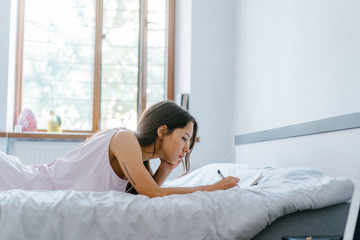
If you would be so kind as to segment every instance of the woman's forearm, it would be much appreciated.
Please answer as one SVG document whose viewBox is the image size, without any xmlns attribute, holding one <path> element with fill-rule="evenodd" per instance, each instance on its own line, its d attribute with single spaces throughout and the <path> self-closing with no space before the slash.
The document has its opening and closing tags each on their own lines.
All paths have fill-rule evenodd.
<svg viewBox="0 0 360 240">
<path fill-rule="evenodd" d="M 201 185 L 203 186 L 185 187 L 174 187 L 164 188 L 158 189 L 160 190 L 153 195 L 148 197 L 160 197 L 173 194 L 185 194 L 192 193 L 198 191 L 212 191 L 217 190 L 212 187 L 212 185 Z"/>
<path fill-rule="evenodd" d="M 145 188 L 145 192 L 138 191 L 140 195 L 141 194 L 146 195 L 151 198 L 156 197 L 160 197 L 173 194 L 183 194 L 192 193 L 198 191 L 209 191 L 223 190 L 231 188 L 236 186 L 239 181 L 239 179 L 235 177 L 229 176 L 213 184 L 190 187 L 173 187 L 163 188 L 159 186 L 156 184 L 158 186 L 154 186 L 151 188 Z"/>
<path fill-rule="evenodd" d="M 166 168 L 164 165 L 160 164 L 157 170 L 154 175 L 154 179 L 158 186 L 162 186 L 165 181 L 169 175 L 171 173 L 172 169 Z"/>
</svg>

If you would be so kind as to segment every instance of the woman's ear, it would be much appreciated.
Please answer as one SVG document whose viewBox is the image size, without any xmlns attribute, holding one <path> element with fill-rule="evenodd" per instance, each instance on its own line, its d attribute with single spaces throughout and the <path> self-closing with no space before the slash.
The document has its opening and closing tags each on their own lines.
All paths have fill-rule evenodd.
<svg viewBox="0 0 360 240">
<path fill-rule="evenodd" d="M 158 127 L 157 132 L 159 138 L 162 139 L 164 135 L 168 132 L 167 126 L 165 125 L 161 125 L 163 126 Z"/>
</svg>

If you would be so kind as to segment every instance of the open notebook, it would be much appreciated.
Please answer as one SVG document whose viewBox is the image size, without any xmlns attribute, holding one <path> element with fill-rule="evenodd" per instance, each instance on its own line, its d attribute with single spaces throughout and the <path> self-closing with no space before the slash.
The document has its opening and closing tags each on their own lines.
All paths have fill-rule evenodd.
<svg viewBox="0 0 360 240">
<path fill-rule="evenodd" d="M 259 181 L 263 178 L 263 174 L 262 173 L 258 173 L 260 174 L 257 174 L 253 176 L 242 182 L 240 180 L 239 185 L 240 187 L 244 187 L 257 185 Z"/>
<path fill-rule="evenodd" d="M 347 220 L 344 235 L 344 240 L 359 240 L 360 238 L 360 213 L 359 215 L 360 207 L 360 170 L 359 168 L 357 180 L 355 184 L 355 188 L 351 202 L 351 203 Z"/>
</svg>

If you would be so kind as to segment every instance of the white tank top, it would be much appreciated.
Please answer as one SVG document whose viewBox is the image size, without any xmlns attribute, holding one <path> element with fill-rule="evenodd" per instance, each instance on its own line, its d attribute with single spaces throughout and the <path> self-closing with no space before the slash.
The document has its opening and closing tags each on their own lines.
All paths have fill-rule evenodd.
<svg viewBox="0 0 360 240">
<path fill-rule="evenodd" d="M 70 189 L 80 191 L 106 191 L 110 190 L 125 191 L 126 185 L 128 182 L 118 177 L 111 166 L 109 158 L 109 151 L 110 141 L 112 137 L 117 131 L 117 129 L 110 129 L 99 133 L 99 134 L 78 148 L 69 153 L 62 158 L 59 158 L 47 166 L 49 171 L 49 176 L 51 179 L 55 190 L 63 190 Z"/>
<path fill-rule="evenodd" d="M 65 190 L 88 191 L 110 191 L 108 190 L 124 191 L 128 182 L 118 177 L 111 166 L 109 158 L 109 148 L 111 137 L 119 130 L 115 129 L 111 129 L 101 132 L 84 144 L 69 153 L 62 158 L 58 158 L 53 163 L 37 166 L 25 166 L 14 156 L 4 154 L 0 154 L 0 165 L 2 172 L 2 180 L 0 184 L 0 190 L 16 189 L 33 190 Z"/>
</svg>

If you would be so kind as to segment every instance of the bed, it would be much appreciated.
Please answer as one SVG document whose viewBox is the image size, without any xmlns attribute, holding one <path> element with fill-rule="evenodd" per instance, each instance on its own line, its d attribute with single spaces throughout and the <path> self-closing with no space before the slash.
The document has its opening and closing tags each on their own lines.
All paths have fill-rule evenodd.
<svg viewBox="0 0 360 240">
<path fill-rule="evenodd" d="M 310 219 L 320 214 L 310 214 L 321 210 L 329 224 L 336 224 L 337 219 L 333 211 L 339 210 L 346 215 L 347 203 L 352 196 L 353 184 L 347 177 L 333 178 L 313 169 L 305 168 L 256 168 L 241 164 L 209 164 L 190 173 L 183 177 L 166 181 L 164 187 L 177 186 L 189 186 L 212 183 L 219 180 L 217 170 L 221 170 L 224 175 L 231 175 L 240 177 L 242 183 L 260 174 L 264 175 L 256 186 L 241 185 L 232 189 L 210 192 L 196 192 L 191 194 L 166 196 L 150 199 L 145 196 L 112 191 L 104 192 L 48 191 L 33 191 L 11 190 L 0 193 L 0 239 L 241 239 L 281 239 L 271 229 L 281 235 L 278 230 L 289 227 L 281 224 L 283 218 L 290 218 L 295 214 L 309 214 Z M 293 234 L 286 231 L 286 235 Z M 297 217 L 293 217 L 294 223 Z"/>
<path fill-rule="evenodd" d="M 299 211 L 281 217 L 272 223 L 253 238 L 253 240 L 262 240 L 281 239 L 285 236 L 343 236 L 350 205 L 351 204 L 347 202 L 319 209 Z"/>
</svg>

